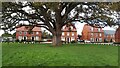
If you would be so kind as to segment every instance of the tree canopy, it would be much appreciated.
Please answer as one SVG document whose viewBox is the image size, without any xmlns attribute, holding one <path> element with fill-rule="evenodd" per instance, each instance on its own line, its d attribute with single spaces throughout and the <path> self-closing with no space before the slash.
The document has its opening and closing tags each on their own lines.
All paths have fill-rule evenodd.
<svg viewBox="0 0 120 68">
<path fill-rule="evenodd" d="M 119 20 L 120 22 L 119 17 L 120 14 L 119 9 L 120 2 L 86 2 L 25 2 L 3 2 L 2 5 L 2 14 L 3 12 L 2 21 L 3 23 L 0 24 L 2 29 L 7 30 L 13 30 L 17 26 L 22 27 L 20 26 L 26 25 L 25 23 L 21 23 L 22 21 L 26 21 L 28 22 L 27 25 L 31 26 L 31 30 L 34 26 L 43 27 L 50 31 L 53 35 L 53 43 L 55 43 L 55 45 L 60 45 L 57 43 L 60 43 L 61 29 L 65 24 L 70 23 L 75 21 L 79 21 L 81 22 L 82 20 L 87 23 L 91 25 L 92 26 L 103 27 L 108 25 L 112 26 L 113 25 L 120 25 Z M 110 17 L 113 16 L 114 16 L 114 18 Z M 83 16 L 80 15 L 83 14 Z"/>
</svg>

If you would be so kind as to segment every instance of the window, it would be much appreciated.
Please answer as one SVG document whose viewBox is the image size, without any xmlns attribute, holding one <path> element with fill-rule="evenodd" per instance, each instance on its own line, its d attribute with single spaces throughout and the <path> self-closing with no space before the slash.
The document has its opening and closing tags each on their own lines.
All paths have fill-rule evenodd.
<svg viewBox="0 0 120 68">
<path fill-rule="evenodd" d="M 71 41 L 74 41 L 76 39 L 73 37 L 71 37 Z"/>
<path fill-rule="evenodd" d="M 93 31 L 93 27 L 91 27 L 91 31 Z"/>
<path fill-rule="evenodd" d="M 94 38 L 90 38 L 90 41 L 93 42 L 94 42 Z"/>
<path fill-rule="evenodd" d="M 73 30 L 73 28 L 74 27 L 70 26 L 71 30 Z"/>
<path fill-rule="evenodd" d="M 64 32 L 62 32 L 63 37 L 64 36 Z"/>
<path fill-rule="evenodd" d="M 99 38 L 99 42 L 102 42 L 102 38 Z"/>
<path fill-rule="evenodd" d="M 69 32 L 67 32 L 67 36 L 69 36 Z"/>
<path fill-rule="evenodd" d="M 25 31 L 24 34 L 25 35 L 28 33 Z"/>
<path fill-rule="evenodd" d="M 37 35 L 36 38 L 37 42 L 39 39 L 39 37 Z"/>
<path fill-rule="evenodd" d="M 98 28 L 98 32 L 100 32 L 100 28 Z"/>
<path fill-rule="evenodd" d="M 65 37 L 61 37 L 61 40 L 64 41 L 65 41 Z"/>
<path fill-rule="evenodd" d="M 36 34 L 39 34 L 39 32 L 36 32 Z"/>
<path fill-rule="evenodd" d="M 21 40 L 22 40 L 22 36 L 18 36 L 18 39 Z"/>
<path fill-rule="evenodd" d="M 19 33 L 21 36 L 22 32 L 22 31 L 20 31 Z"/>
<path fill-rule="evenodd" d="M 101 32 L 99 36 L 101 37 L 102 36 Z"/>
<path fill-rule="evenodd" d="M 72 32 L 72 36 L 74 36 L 74 32 Z"/>
<path fill-rule="evenodd" d="M 92 38 L 93 37 L 93 33 L 91 33 Z"/>
<path fill-rule="evenodd" d="M 98 37 L 98 34 L 96 32 L 96 37 Z"/>
</svg>

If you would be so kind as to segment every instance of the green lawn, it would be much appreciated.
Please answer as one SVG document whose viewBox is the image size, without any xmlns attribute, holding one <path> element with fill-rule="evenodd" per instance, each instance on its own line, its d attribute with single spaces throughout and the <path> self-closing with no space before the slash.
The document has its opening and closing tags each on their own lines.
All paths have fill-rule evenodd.
<svg viewBox="0 0 120 68">
<path fill-rule="evenodd" d="M 8 43 L 3 43 L 2 46 L 2 65 L 5 66 L 118 66 L 118 47 L 116 46 L 101 45 L 89 44 L 64 44 L 63 46 L 57 47 L 53 47 L 49 44 L 26 44 L 10 43 L 8 46 Z"/>
</svg>

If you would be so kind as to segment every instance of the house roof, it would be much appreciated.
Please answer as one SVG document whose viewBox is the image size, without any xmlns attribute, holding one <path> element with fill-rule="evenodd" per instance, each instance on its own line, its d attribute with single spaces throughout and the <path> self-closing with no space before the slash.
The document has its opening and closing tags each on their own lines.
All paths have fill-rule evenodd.
<svg viewBox="0 0 120 68">
<path fill-rule="evenodd" d="M 15 31 L 27 31 L 31 28 L 28 26 L 23 26 L 15 29 L 17 30 Z M 35 27 L 31 30 L 34 31 L 41 31 L 41 28 L 39 27 Z"/>
<path fill-rule="evenodd" d="M 115 31 L 113 30 L 104 30 L 104 34 L 106 35 L 110 34 L 111 35 L 115 34 Z"/>
<path fill-rule="evenodd" d="M 90 24 L 85 24 L 83 28 L 84 31 L 88 30 L 86 31 L 91 32 L 104 32 L 101 27 L 97 28 L 99 27 L 95 27 L 88 25 Z M 97 30 L 100 29 L 100 31 Z"/>
<path fill-rule="evenodd" d="M 62 31 L 77 31 L 75 26 L 74 25 L 70 23 L 71 24 L 67 24 L 62 27 Z"/>
</svg>

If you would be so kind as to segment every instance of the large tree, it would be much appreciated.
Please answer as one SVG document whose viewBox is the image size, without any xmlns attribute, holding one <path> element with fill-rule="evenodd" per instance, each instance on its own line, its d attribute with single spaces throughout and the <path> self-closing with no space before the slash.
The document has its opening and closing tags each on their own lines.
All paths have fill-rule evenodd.
<svg viewBox="0 0 120 68">
<path fill-rule="evenodd" d="M 78 21 L 85 20 L 83 21 L 93 26 L 104 26 L 108 24 L 103 21 L 107 21 L 109 25 L 112 24 L 112 25 L 114 24 L 110 21 L 114 20 L 112 19 L 108 16 L 104 14 L 106 14 L 110 15 L 110 7 L 107 6 L 111 4 L 112 3 L 103 3 L 85 2 L 48 2 L 25 2 L 27 3 L 21 2 L 6 2 L 2 3 L 2 12 L 3 14 L 2 19 L 3 23 L 1 24 L 1 28 L 5 30 L 12 30 L 17 26 L 22 26 L 27 24 L 21 23 L 21 21 L 26 21 L 29 23 L 26 25 L 31 26 L 31 30 L 34 26 L 43 27 L 50 31 L 53 35 L 53 45 L 61 45 L 61 36 L 62 32 L 61 29 L 65 24 L 70 23 L 74 21 Z M 98 23 L 98 21 L 104 22 L 102 24 Z M 24 10 L 26 9 L 25 7 L 29 8 L 28 10 Z M 79 15 L 81 14 L 84 13 L 84 15 L 83 16 Z M 105 10 L 107 9 L 108 9 L 109 10 Z"/>
</svg>

